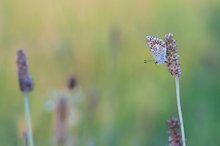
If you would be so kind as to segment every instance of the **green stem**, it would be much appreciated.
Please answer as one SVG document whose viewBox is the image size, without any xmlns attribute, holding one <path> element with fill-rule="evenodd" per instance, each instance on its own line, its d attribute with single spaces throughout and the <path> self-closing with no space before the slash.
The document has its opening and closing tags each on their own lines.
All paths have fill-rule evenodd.
<svg viewBox="0 0 220 146">
<path fill-rule="evenodd" d="M 179 118 L 181 125 L 181 130 L 182 138 L 183 146 L 186 146 L 185 137 L 184 126 L 182 112 L 181 108 L 180 93 L 179 81 L 179 77 L 176 77 L 175 80 L 176 85 L 176 89 L 177 103 L 178 110 Z"/>
<path fill-rule="evenodd" d="M 30 113 L 29 98 L 28 92 L 24 92 L 24 97 L 25 111 L 26 120 L 27 132 L 28 146 L 34 146 L 32 134 L 31 119 Z"/>
</svg>

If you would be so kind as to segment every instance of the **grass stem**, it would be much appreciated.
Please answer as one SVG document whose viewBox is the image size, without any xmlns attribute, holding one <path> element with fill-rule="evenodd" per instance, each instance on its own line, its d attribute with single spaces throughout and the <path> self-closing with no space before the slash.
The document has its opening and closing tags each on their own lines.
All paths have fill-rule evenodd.
<svg viewBox="0 0 220 146">
<path fill-rule="evenodd" d="M 183 146 L 186 146 L 185 136 L 184 127 L 183 119 L 181 106 L 180 93 L 179 78 L 180 77 L 176 77 L 175 79 L 176 87 L 176 91 L 177 103 L 179 118 L 181 126 L 181 132 L 182 138 Z"/>
<path fill-rule="evenodd" d="M 30 111 L 30 109 L 29 96 L 28 92 L 24 92 L 24 97 L 25 111 L 26 120 L 27 132 L 28 146 L 34 146 L 32 134 L 31 118 Z"/>
</svg>

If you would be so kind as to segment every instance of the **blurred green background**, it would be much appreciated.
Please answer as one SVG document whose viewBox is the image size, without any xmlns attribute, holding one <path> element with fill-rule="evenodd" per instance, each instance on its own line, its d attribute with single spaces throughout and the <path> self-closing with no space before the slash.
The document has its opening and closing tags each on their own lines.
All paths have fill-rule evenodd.
<svg viewBox="0 0 220 146">
<path fill-rule="evenodd" d="M 152 58 L 145 42 L 145 35 L 157 35 L 162 39 L 166 33 L 172 32 L 177 42 L 182 72 L 180 82 L 182 105 L 185 127 L 187 146 L 220 146 L 220 80 L 219 76 L 220 68 L 220 0 L 214 0 L 207 1 L 203 0 L 168 1 L 152 0 L 62 0 L 0 0 L 0 146 L 9 146 L 22 145 L 21 127 L 24 114 L 22 94 L 19 90 L 17 81 L 16 60 L 16 49 L 25 48 L 29 61 L 30 68 L 35 84 L 35 89 L 31 94 L 31 108 L 34 139 L 37 146 L 45 146 L 52 145 L 53 125 L 53 113 L 46 110 L 44 105 L 46 101 L 53 98 L 52 90 L 66 92 L 66 80 L 70 74 L 74 73 L 79 83 L 78 89 L 72 92 L 80 91 L 83 98 L 83 103 L 79 109 L 78 123 L 73 126 L 70 136 L 78 140 L 76 145 L 85 146 L 91 146 L 93 142 L 97 146 L 167 146 L 168 144 L 166 120 L 173 116 L 177 116 L 174 79 L 167 70 L 166 65 L 157 65 L 153 63 L 143 64 L 145 58 Z M 85 110 L 90 104 L 92 97 L 97 95 L 94 110 Z"/>
</svg>

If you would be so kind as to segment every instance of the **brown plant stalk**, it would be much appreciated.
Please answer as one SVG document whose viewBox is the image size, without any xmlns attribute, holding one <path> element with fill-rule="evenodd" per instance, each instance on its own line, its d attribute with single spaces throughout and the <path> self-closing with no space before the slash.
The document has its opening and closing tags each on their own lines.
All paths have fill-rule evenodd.
<svg viewBox="0 0 220 146">
<path fill-rule="evenodd" d="M 176 40 L 173 38 L 173 34 L 169 33 L 170 34 L 165 35 L 165 41 L 167 49 L 167 55 L 166 53 L 167 60 L 167 64 L 168 70 L 171 74 L 171 75 L 175 77 L 176 90 L 177 104 L 179 117 L 181 130 L 182 140 L 183 146 L 187 145 L 186 144 L 185 139 L 184 124 L 183 120 L 181 104 L 180 95 L 180 88 L 179 79 L 181 74 L 181 70 L 179 60 L 179 56 L 177 52 Z"/>
</svg>

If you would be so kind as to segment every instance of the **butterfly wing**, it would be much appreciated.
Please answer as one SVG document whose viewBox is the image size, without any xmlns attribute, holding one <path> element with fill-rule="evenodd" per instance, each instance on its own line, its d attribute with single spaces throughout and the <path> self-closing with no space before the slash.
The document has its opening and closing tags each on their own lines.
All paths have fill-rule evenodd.
<svg viewBox="0 0 220 146">
<path fill-rule="evenodd" d="M 147 36 L 146 39 L 147 44 L 155 60 L 155 63 L 158 64 L 162 64 L 166 62 L 166 46 L 164 41 L 163 40 L 156 37 L 151 36 Z"/>
<path fill-rule="evenodd" d="M 156 61 L 154 61 L 158 64 L 162 64 L 166 62 L 166 47 L 164 47 L 160 45 L 155 45 L 153 48 L 154 51 L 151 52 L 154 54 L 154 57 Z"/>
</svg>

